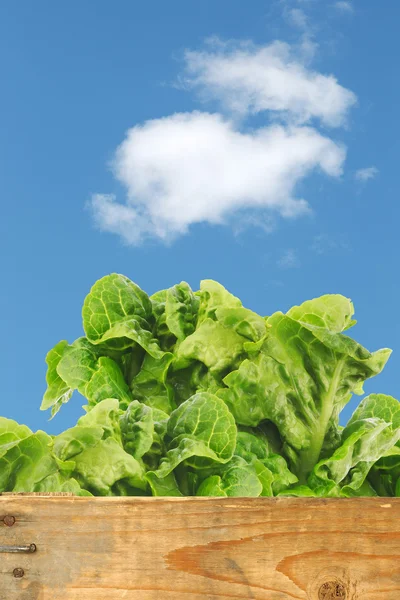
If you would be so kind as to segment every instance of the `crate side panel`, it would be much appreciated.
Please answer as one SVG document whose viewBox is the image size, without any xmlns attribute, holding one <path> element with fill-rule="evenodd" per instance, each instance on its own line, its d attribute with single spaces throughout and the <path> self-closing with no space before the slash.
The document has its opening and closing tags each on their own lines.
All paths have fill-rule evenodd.
<svg viewBox="0 0 400 600">
<path fill-rule="evenodd" d="M 0 600 L 154 600 L 227 600 L 233 598 L 263 600 L 330 600 L 330 596 L 347 600 L 397 600 L 400 596 L 400 499 L 307 499 L 129 498 L 21 497 L 1 496 L 0 501 L 0 545 L 37 544 L 37 553 L 30 555 L 0 554 Z M 15 525 L 8 527 L 2 523 L 6 515 L 16 517 Z M 24 577 L 14 577 L 15 568 L 23 569 Z"/>
</svg>

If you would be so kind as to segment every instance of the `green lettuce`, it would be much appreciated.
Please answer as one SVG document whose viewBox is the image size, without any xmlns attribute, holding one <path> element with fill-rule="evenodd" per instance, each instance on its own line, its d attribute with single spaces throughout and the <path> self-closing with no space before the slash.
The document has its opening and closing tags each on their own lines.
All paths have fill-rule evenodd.
<svg viewBox="0 0 400 600">
<path fill-rule="evenodd" d="M 342 295 L 330 294 L 307 301 L 286 311 L 259 316 L 216 281 L 204 280 L 195 292 L 185 281 L 149 296 L 127 277 L 113 273 L 96 282 L 85 299 L 82 312 L 84 335 L 70 343 L 62 339 L 47 355 L 47 387 L 40 408 L 50 411 L 52 419 L 78 391 L 87 401 L 76 425 L 54 437 L 28 428 L 8 419 L 0 418 L 0 491 L 69 491 L 76 495 L 123 496 L 280 496 L 317 497 L 400 496 L 400 402 L 389 395 L 371 394 L 362 400 L 345 427 L 340 424 L 341 411 L 355 395 L 363 395 L 364 382 L 382 371 L 391 353 L 388 348 L 370 352 L 347 334 L 355 324 L 353 303 Z"/>
</svg>

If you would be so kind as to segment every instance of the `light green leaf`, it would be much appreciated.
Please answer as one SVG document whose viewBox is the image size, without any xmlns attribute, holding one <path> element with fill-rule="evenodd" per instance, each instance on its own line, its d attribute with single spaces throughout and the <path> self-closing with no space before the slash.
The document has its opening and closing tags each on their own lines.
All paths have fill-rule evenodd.
<svg viewBox="0 0 400 600">
<path fill-rule="evenodd" d="M 119 420 L 122 413 L 120 409 L 118 400 L 114 398 L 109 398 L 103 400 L 93 407 L 89 412 L 78 419 L 77 426 L 81 427 L 92 428 L 102 427 L 103 431 L 103 438 L 112 437 L 122 445 L 120 426 L 120 422 Z"/>
<path fill-rule="evenodd" d="M 83 489 L 75 479 L 71 477 L 66 477 L 63 473 L 57 472 L 46 477 L 35 486 L 35 492 L 44 492 L 51 493 L 58 492 L 71 493 L 76 496 L 92 496 L 92 494 L 86 490 Z"/>
<path fill-rule="evenodd" d="M 166 452 L 165 438 L 166 434 L 169 415 L 155 408 L 151 408 L 152 412 L 153 426 L 154 426 L 152 442 L 150 449 L 143 455 L 142 459 L 147 469 L 151 471 L 157 469 L 161 458 Z"/>
<path fill-rule="evenodd" d="M 120 369 L 116 362 L 107 357 L 100 357 L 97 362 L 92 376 L 84 388 L 84 394 L 92 406 L 107 398 L 115 398 L 119 400 L 121 408 L 126 408 L 132 400 L 132 395 Z"/>
<path fill-rule="evenodd" d="M 165 310 L 167 294 L 167 290 L 162 290 L 157 292 L 150 297 L 152 304 L 153 313 L 155 320 L 155 327 L 154 329 L 155 335 L 159 342 L 161 348 L 166 351 L 172 351 L 177 341 L 176 337 L 170 330 L 166 321 L 166 310 Z"/>
<path fill-rule="evenodd" d="M 45 410 L 52 408 L 52 419 L 57 413 L 63 404 L 68 402 L 72 396 L 73 390 L 60 376 L 56 370 L 65 350 L 68 346 L 68 341 L 62 340 L 51 350 L 48 353 L 46 357 L 46 362 L 48 366 L 46 377 L 47 387 L 46 391 L 43 397 L 40 409 Z"/>
<path fill-rule="evenodd" d="M 173 473 L 171 472 L 164 477 L 159 478 L 155 472 L 147 472 L 146 478 L 151 488 L 153 496 L 164 496 L 170 497 L 184 496 L 180 491 Z"/>
<path fill-rule="evenodd" d="M 150 406 L 169 414 L 176 408 L 172 388 L 167 382 L 167 377 L 169 368 L 174 357 L 172 353 L 165 352 L 161 358 L 157 359 L 147 354 L 144 359 L 139 374 L 131 381 L 131 393 L 134 398 L 140 400 Z"/>
<path fill-rule="evenodd" d="M 339 333 L 347 329 L 356 323 L 352 318 L 354 311 L 353 303 L 349 299 L 337 294 L 328 294 L 312 300 L 305 302 L 299 306 L 295 306 L 288 311 L 287 315 L 291 318 L 304 324 L 323 328 L 334 333 Z"/>
<path fill-rule="evenodd" d="M 319 495 L 328 496 L 352 496 L 363 485 L 372 465 L 400 439 L 400 429 L 393 431 L 391 424 L 381 419 L 371 417 L 353 421 L 346 427 L 343 433 L 342 444 L 331 457 L 320 461 L 315 467 L 308 480 L 308 484 Z"/>
<path fill-rule="evenodd" d="M 189 285 L 185 282 L 181 282 L 167 290 L 165 302 L 165 310 L 166 324 L 170 332 L 176 337 L 178 341 L 181 341 L 193 333 L 195 329 L 200 301 L 193 293 Z"/>
<path fill-rule="evenodd" d="M 48 475 L 58 471 L 58 467 L 56 462 L 49 452 L 49 445 L 51 442 L 51 437 L 40 431 L 19 441 L 19 443 L 14 445 L 5 452 L 0 459 L 0 492 L 9 491 L 34 491 L 36 485 Z"/>
<path fill-rule="evenodd" d="M 391 446 L 377 461 L 372 467 L 368 474 L 368 480 L 379 495 L 384 496 L 394 496 L 396 492 L 396 486 L 400 473 L 400 439 L 395 446 Z M 348 427 L 359 420 L 371 418 L 379 418 L 391 425 L 391 429 L 395 434 L 400 428 L 400 402 L 396 399 L 390 396 L 382 394 L 371 394 L 362 401 L 352 416 L 348 424 Z"/>
<path fill-rule="evenodd" d="M 190 335 L 181 341 L 175 350 L 176 355 L 175 368 L 187 366 L 193 360 L 201 361 L 210 369 L 211 373 L 217 373 L 233 365 L 243 350 L 244 344 L 250 340 L 255 342 L 261 339 L 265 334 L 266 328 L 265 319 L 242 306 L 241 302 L 216 282 L 211 280 L 201 281 L 201 287 L 198 293 L 200 304 L 196 330 Z"/>
<path fill-rule="evenodd" d="M 298 478 L 289 469 L 286 461 L 282 456 L 276 455 L 271 455 L 261 461 L 262 465 L 272 473 L 272 480 L 271 487 L 272 495 L 276 496 L 283 490 L 288 488 L 298 482 Z"/>
<path fill-rule="evenodd" d="M 138 496 L 143 497 L 152 496 L 150 486 L 146 489 L 142 489 L 136 488 L 129 484 L 127 480 L 122 479 L 118 481 L 112 486 L 110 495 L 117 496 L 125 496 L 123 497 Z"/>
<path fill-rule="evenodd" d="M 280 496 L 303 497 L 316 497 L 317 495 L 315 491 L 311 490 L 308 486 L 302 485 L 283 490 L 277 495 Z"/>
<path fill-rule="evenodd" d="M 24 425 L 19 425 L 16 421 L 2 417 L 0 417 L 0 458 L 11 448 L 16 445 L 22 440 L 32 435 L 32 431 L 28 427 Z"/>
<path fill-rule="evenodd" d="M 97 349 L 86 338 L 82 337 L 74 341 L 72 345 L 68 345 L 63 349 L 63 354 L 56 368 L 59 376 L 69 385 L 72 390 L 77 390 L 83 394 L 86 386 L 94 374 L 98 357 Z"/>
<path fill-rule="evenodd" d="M 236 308 L 220 307 L 215 312 L 216 320 L 225 327 L 232 329 L 241 336 L 251 341 L 256 342 L 265 336 L 267 328 L 265 319 L 252 311 L 243 307 Z"/>
<path fill-rule="evenodd" d="M 219 475 L 210 476 L 201 483 L 197 491 L 197 496 L 218 496 L 241 497 L 257 497 L 261 495 L 262 491 L 262 485 L 253 466 L 240 457 L 235 456 L 226 464 L 219 468 Z"/>
<path fill-rule="evenodd" d="M 391 396 L 383 394 L 371 394 L 362 400 L 350 419 L 347 426 L 349 426 L 356 421 L 371 418 L 379 418 L 390 424 L 393 430 L 400 428 L 400 402 Z"/>
<path fill-rule="evenodd" d="M 146 489 L 146 482 L 144 478 L 144 472 L 142 467 L 136 459 L 126 452 L 122 448 L 115 439 L 110 437 L 99 442 L 96 446 L 90 447 L 74 457 L 75 467 L 74 475 L 81 485 L 95 495 L 105 496 L 112 495 L 111 487 L 118 481 L 125 478 L 131 486 L 141 489 Z"/>
<path fill-rule="evenodd" d="M 237 438 L 237 442 L 235 454 L 245 459 L 247 463 L 253 466 L 262 485 L 262 496 L 271 496 L 276 495 L 282 490 L 290 486 L 298 481 L 297 477 L 290 471 L 284 458 L 276 454 L 270 452 L 269 446 L 263 442 L 263 438 L 247 432 L 239 432 Z"/>
<path fill-rule="evenodd" d="M 216 311 L 222 307 L 229 308 L 239 308 L 243 306 L 239 299 L 229 292 L 219 283 L 213 280 L 202 280 L 200 284 L 200 290 L 194 294 L 199 298 L 200 302 L 198 313 L 198 326 L 206 319 L 210 318 L 214 321 L 216 318 Z"/>
<path fill-rule="evenodd" d="M 88 427 L 76 426 L 66 430 L 54 438 L 53 443 L 53 452 L 60 460 L 69 460 L 86 449 L 90 447 L 96 446 L 103 436 L 103 427 Z"/>
<path fill-rule="evenodd" d="M 202 362 L 210 369 L 211 373 L 218 372 L 234 364 L 235 361 L 243 351 L 243 346 L 247 339 L 238 334 L 234 329 L 225 327 L 217 321 L 207 318 L 198 327 L 194 333 L 182 341 L 176 352 L 177 361 L 188 361 L 197 360 Z"/>
<path fill-rule="evenodd" d="M 174 371 L 175 363 L 171 364 L 171 369 L 168 374 L 167 382 L 171 387 L 176 404 L 178 405 L 187 400 L 196 393 L 202 391 L 206 391 L 214 394 L 223 384 L 221 380 L 217 374 L 212 374 L 208 368 L 204 364 L 199 361 L 193 361 L 188 367 Z"/>
<path fill-rule="evenodd" d="M 206 392 L 200 392 L 182 404 L 172 413 L 168 422 L 167 434 L 171 440 L 167 454 L 162 460 L 156 475 L 161 478 L 167 475 L 181 463 L 193 457 L 203 457 L 222 463 L 228 462 L 232 458 L 236 443 L 237 431 L 233 417 L 224 403 L 218 397 Z"/>
<path fill-rule="evenodd" d="M 62 379 L 73 389 L 77 389 L 81 394 L 87 398 L 90 405 L 94 405 L 106 398 L 117 398 L 120 402 L 122 407 L 128 406 L 132 399 L 131 393 L 120 368 L 114 360 L 106 356 L 99 356 L 99 349 L 84 338 L 79 338 L 71 345 L 65 348 L 61 359 L 57 367 L 57 371 Z"/>
<path fill-rule="evenodd" d="M 120 418 L 120 424 L 123 444 L 125 451 L 132 455 L 134 458 L 139 459 L 151 449 L 153 443 L 154 433 L 154 429 L 153 412 L 151 408 L 137 401 L 133 401 L 124 413 Z"/>
<path fill-rule="evenodd" d="M 147 294 L 125 276 L 117 274 L 111 274 L 97 281 L 84 301 L 82 313 L 84 330 L 88 340 L 94 344 L 102 343 L 117 338 L 127 339 L 137 343 L 145 349 L 153 358 L 161 358 L 162 352 L 157 341 L 153 336 L 152 330 L 154 323 L 154 318 L 152 312 L 152 304 Z"/>
<path fill-rule="evenodd" d="M 222 476 L 217 475 L 210 476 L 201 483 L 197 491 L 197 496 L 216 497 L 227 497 L 228 493 L 224 489 L 225 487 L 222 480 Z"/>
<path fill-rule="evenodd" d="M 218 391 L 217 395 L 225 400 L 239 425 L 255 426 L 267 419 L 275 424 L 284 443 L 284 452 L 291 464 L 291 468 L 303 484 L 318 460 L 327 434 L 332 438 L 332 429 L 337 428 L 339 412 L 349 399 L 352 393 L 359 393 L 365 380 L 381 371 L 391 353 L 386 349 L 372 354 L 344 335 L 334 333 L 322 328 L 303 324 L 281 313 L 276 313 L 266 320 L 270 328 L 262 344 L 246 344 L 249 357 L 240 364 L 239 369 L 228 374 L 222 381 L 229 388 Z"/>
<path fill-rule="evenodd" d="M 264 441 L 263 437 L 258 436 L 254 433 L 239 431 L 237 435 L 237 441 L 235 450 L 235 454 L 249 460 L 254 456 L 260 459 L 264 459 L 268 457 L 269 453 L 269 447 Z"/>
<path fill-rule="evenodd" d="M 22 439 L 17 444 L 13 444 L 0 458 L 0 492 L 10 491 L 15 492 L 33 492 L 40 491 L 41 482 L 50 476 L 60 476 L 60 464 L 51 453 L 51 446 L 52 438 L 41 430 L 36 433 Z M 71 471 L 72 463 L 67 466 L 66 476 L 68 477 Z"/>
</svg>

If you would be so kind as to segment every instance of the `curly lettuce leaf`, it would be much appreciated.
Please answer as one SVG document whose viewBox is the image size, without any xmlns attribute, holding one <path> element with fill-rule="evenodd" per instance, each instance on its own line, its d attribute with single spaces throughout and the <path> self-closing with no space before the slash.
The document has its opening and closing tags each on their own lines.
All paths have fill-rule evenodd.
<svg viewBox="0 0 400 600">
<path fill-rule="evenodd" d="M 110 357 L 100 355 L 100 349 L 93 345 L 85 338 L 78 338 L 72 345 L 62 344 L 62 355 L 57 354 L 58 362 L 54 358 L 48 373 L 57 373 L 52 379 L 61 381 L 67 386 L 70 392 L 61 400 L 50 391 L 54 388 L 48 388 L 45 394 L 41 409 L 53 407 L 53 416 L 59 409 L 62 403 L 68 401 L 74 390 L 78 390 L 88 400 L 89 406 L 93 406 L 102 400 L 110 397 L 119 399 L 122 407 L 128 405 L 132 399 L 131 393 L 118 364 Z"/>
<path fill-rule="evenodd" d="M 120 425 L 123 445 L 124 449 L 136 459 L 140 459 L 150 450 L 153 444 L 154 434 L 154 429 L 153 412 L 151 408 L 137 401 L 133 401 L 124 413 L 120 418 Z"/>
<path fill-rule="evenodd" d="M 165 302 L 165 316 L 166 324 L 169 330 L 176 338 L 179 343 L 195 331 L 200 301 L 194 294 L 189 285 L 185 282 L 181 282 L 167 290 Z"/>
<path fill-rule="evenodd" d="M 155 473 L 160 479 L 171 473 L 179 464 L 184 463 L 197 465 L 195 460 L 191 463 L 190 459 L 198 457 L 205 458 L 221 463 L 226 463 L 232 458 L 236 443 L 237 430 L 234 419 L 227 407 L 218 397 L 206 392 L 200 392 L 179 406 L 170 416 L 167 427 L 167 435 L 170 440 L 167 453 L 161 461 L 158 469 Z"/>
<path fill-rule="evenodd" d="M 199 496 L 214 496 L 237 497 L 257 497 L 261 495 L 263 487 L 261 482 L 254 467 L 239 456 L 234 456 L 228 463 L 219 469 L 219 474 L 212 475 L 203 480 L 198 489 L 196 495 Z"/>
<path fill-rule="evenodd" d="M 93 494 L 103 496 L 112 495 L 112 489 L 118 481 L 124 480 L 134 488 L 146 490 L 147 484 L 144 475 L 144 466 L 123 448 L 123 437 L 120 426 L 121 411 L 117 399 L 106 399 L 101 402 L 85 415 L 79 419 L 76 426 L 55 437 L 53 441 L 54 450 L 59 458 L 72 458 L 74 463 L 73 475 L 82 486 Z"/>
<path fill-rule="evenodd" d="M 356 324 L 356 321 L 352 318 L 354 314 L 354 306 L 350 299 L 344 297 L 338 294 L 328 294 L 312 300 L 306 301 L 299 306 L 292 307 L 287 313 L 289 317 L 299 322 L 315 327 L 319 327 L 333 333 L 340 333 Z"/>
<path fill-rule="evenodd" d="M 363 381 L 381 372 L 391 352 L 386 349 L 371 353 L 345 335 L 328 330 L 319 325 L 315 326 L 280 313 L 276 313 L 266 320 L 270 328 L 261 343 L 248 343 L 245 347 L 249 355 L 248 359 L 243 360 L 238 369 L 228 374 L 223 380 L 227 388 L 216 393 L 225 401 L 239 424 L 255 427 L 264 420 L 272 421 L 276 426 L 284 443 L 284 454 L 289 459 L 292 470 L 304 485 L 313 467 L 319 460 L 327 434 L 332 438 L 332 429 L 337 431 L 339 413 L 353 393 L 361 393 Z M 347 320 L 341 318 L 340 327 Z M 335 307 L 338 299 L 333 297 Z M 304 313 L 298 312 L 304 320 Z"/>
<path fill-rule="evenodd" d="M 399 417 L 400 413 L 400 402 L 389 396 L 372 394 L 365 398 L 356 410 L 347 425 L 343 430 L 341 446 L 334 452 L 332 456 L 321 461 L 315 466 L 308 480 L 308 484 L 318 495 L 327 496 L 352 496 L 359 495 L 360 491 L 365 495 L 369 484 L 366 479 L 373 465 L 383 457 L 396 456 L 398 448 L 396 445 L 400 439 Z"/>
<path fill-rule="evenodd" d="M 320 496 L 352 496 L 363 485 L 372 466 L 382 455 L 386 450 L 394 445 L 400 437 L 400 430 L 394 433 L 389 424 L 382 420 L 372 418 L 354 422 L 344 433 L 344 441 L 331 457 L 319 462 L 314 468 L 308 480 L 309 486 Z"/>
<path fill-rule="evenodd" d="M 183 496 L 178 486 L 175 476 L 173 472 L 171 472 L 167 475 L 163 477 L 158 477 L 155 472 L 150 471 L 146 473 L 146 478 L 151 488 L 153 496 L 167 496 L 176 497 Z"/>
<path fill-rule="evenodd" d="M 0 492 L 40 492 L 71 491 L 77 495 L 86 495 L 79 484 L 71 475 L 74 467 L 74 462 L 60 461 L 52 452 L 52 438 L 43 431 L 28 434 L 27 428 L 16 426 L 15 422 L 6 423 L 7 419 L 1 419 L 0 426 L 0 440 L 8 437 L 8 442 L 0 446 Z M 12 431 L 14 439 L 9 439 Z"/>
<path fill-rule="evenodd" d="M 183 339 L 176 349 L 176 365 L 187 366 L 193 360 L 201 361 L 210 369 L 211 373 L 217 373 L 233 365 L 243 351 L 244 343 L 250 340 L 256 342 L 264 336 L 266 331 L 265 320 L 254 312 L 243 307 L 241 301 L 228 292 L 222 285 L 210 280 L 203 280 L 198 294 L 200 302 L 196 329 L 192 334 Z"/>
<path fill-rule="evenodd" d="M 9 449 L 18 444 L 22 440 L 32 435 L 32 432 L 27 426 L 18 424 L 16 421 L 2 417 L 0 417 L 0 458 L 7 453 Z"/>
<path fill-rule="evenodd" d="M 368 481 L 380 496 L 393 496 L 400 495 L 400 439 L 382 455 L 372 467 L 368 475 Z M 377 417 L 382 419 L 391 425 L 391 429 L 395 432 L 400 430 L 400 402 L 391 396 L 380 394 L 371 394 L 361 402 L 351 418 L 348 425 L 360 419 Z"/>
<path fill-rule="evenodd" d="M 108 438 L 99 442 L 96 446 L 90 447 L 74 457 L 75 466 L 74 475 L 81 485 L 87 489 L 95 495 L 105 496 L 112 495 L 112 486 L 119 480 L 126 479 L 131 486 L 140 489 L 146 489 L 147 483 L 144 476 L 144 472 L 143 468 L 138 461 L 129 454 L 125 452 L 115 439 Z"/>
<path fill-rule="evenodd" d="M 59 411 L 63 404 L 67 403 L 70 399 L 73 393 L 73 389 L 62 379 L 57 370 L 59 364 L 67 347 L 69 346 L 67 340 L 62 340 L 52 349 L 47 353 L 46 360 L 47 366 L 48 366 L 46 375 L 47 389 L 44 395 L 40 409 L 45 410 L 51 408 L 51 417 L 53 418 Z"/>
<path fill-rule="evenodd" d="M 282 490 L 287 488 L 297 482 L 298 478 L 290 471 L 285 460 L 282 456 L 272 453 L 268 445 L 264 443 L 264 438 L 253 433 L 243 432 L 238 432 L 235 455 L 242 457 L 249 464 L 253 466 L 262 485 L 261 496 L 272 496 L 276 495 Z"/>
<path fill-rule="evenodd" d="M 153 335 L 154 318 L 152 312 L 152 304 L 147 294 L 125 276 L 117 274 L 111 274 L 97 281 L 86 298 L 82 310 L 83 326 L 87 339 L 94 344 L 98 344 L 116 339 L 124 341 L 128 347 L 132 342 L 137 343 L 149 354 L 155 358 L 161 358 L 163 353 L 156 339 Z"/>
<path fill-rule="evenodd" d="M 222 307 L 229 308 L 242 308 L 242 302 L 227 290 L 219 283 L 213 280 L 202 280 L 200 283 L 200 290 L 194 294 L 199 298 L 200 303 L 198 313 L 198 326 L 206 319 L 209 318 L 216 321 L 216 311 Z"/>
<path fill-rule="evenodd" d="M 167 379 L 169 369 L 174 357 L 173 353 L 166 352 L 159 360 L 149 355 L 146 355 L 141 366 L 140 372 L 133 379 L 130 386 L 131 390 L 131 394 L 134 398 L 146 403 L 149 406 L 170 414 L 177 407 L 174 397 L 173 390 Z"/>
</svg>

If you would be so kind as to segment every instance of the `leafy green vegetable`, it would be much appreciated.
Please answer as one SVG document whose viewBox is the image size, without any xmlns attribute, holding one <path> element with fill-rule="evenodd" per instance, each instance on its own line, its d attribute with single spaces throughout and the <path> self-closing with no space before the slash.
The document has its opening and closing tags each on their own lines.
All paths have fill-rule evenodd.
<svg viewBox="0 0 400 600">
<path fill-rule="evenodd" d="M 353 303 L 341 295 L 325 295 L 265 318 L 244 307 L 240 300 L 215 281 L 205 279 L 194 292 L 185 281 L 150 296 L 125 276 L 113 273 L 97 281 L 83 303 L 83 336 L 71 343 L 62 340 L 47 354 L 47 388 L 40 407 L 55 416 L 76 390 L 86 398 L 85 412 L 75 426 L 54 437 L 41 431 L 35 432 L 8 419 L 0 418 L 0 491 L 70 491 L 76 495 L 233 496 L 296 496 L 301 497 L 400 496 L 400 402 L 389 396 L 374 393 L 363 399 L 345 427 L 339 425 L 340 412 L 354 394 L 363 394 L 363 382 L 381 372 L 392 351 L 384 349 L 371 353 L 346 334 L 355 323 Z"/>
<path fill-rule="evenodd" d="M 242 361 L 238 369 L 230 372 L 223 380 L 227 388 L 222 388 L 218 393 L 228 405 L 237 422 L 243 425 L 254 426 L 265 420 L 272 421 L 278 429 L 284 444 L 284 453 L 289 459 L 295 473 L 304 484 L 313 467 L 318 461 L 326 439 L 331 439 L 333 430 L 337 433 L 338 415 L 353 393 L 362 393 L 362 385 L 365 380 L 381 371 L 391 352 L 387 350 L 381 350 L 372 354 L 348 337 L 336 331 L 347 325 L 350 312 L 349 302 L 344 297 L 341 307 L 337 296 L 332 296 L 332 312 L 329 319 L 321 309 L 321 299 L 305 303 L 308 308 L 297 307 L 286 314 L 276 313 L 266 320 L 270 327 L 262 343 L 245 344 L 249 357 Z M 323 305 L 325 312 L 329 310 L 331 299 L 325 296 Z M 310 312 L 316 304 L 314 320 L 319 325 L 311 324 Z M 333 330 L 327 330 L 327 323 Z"/>
</svg>

